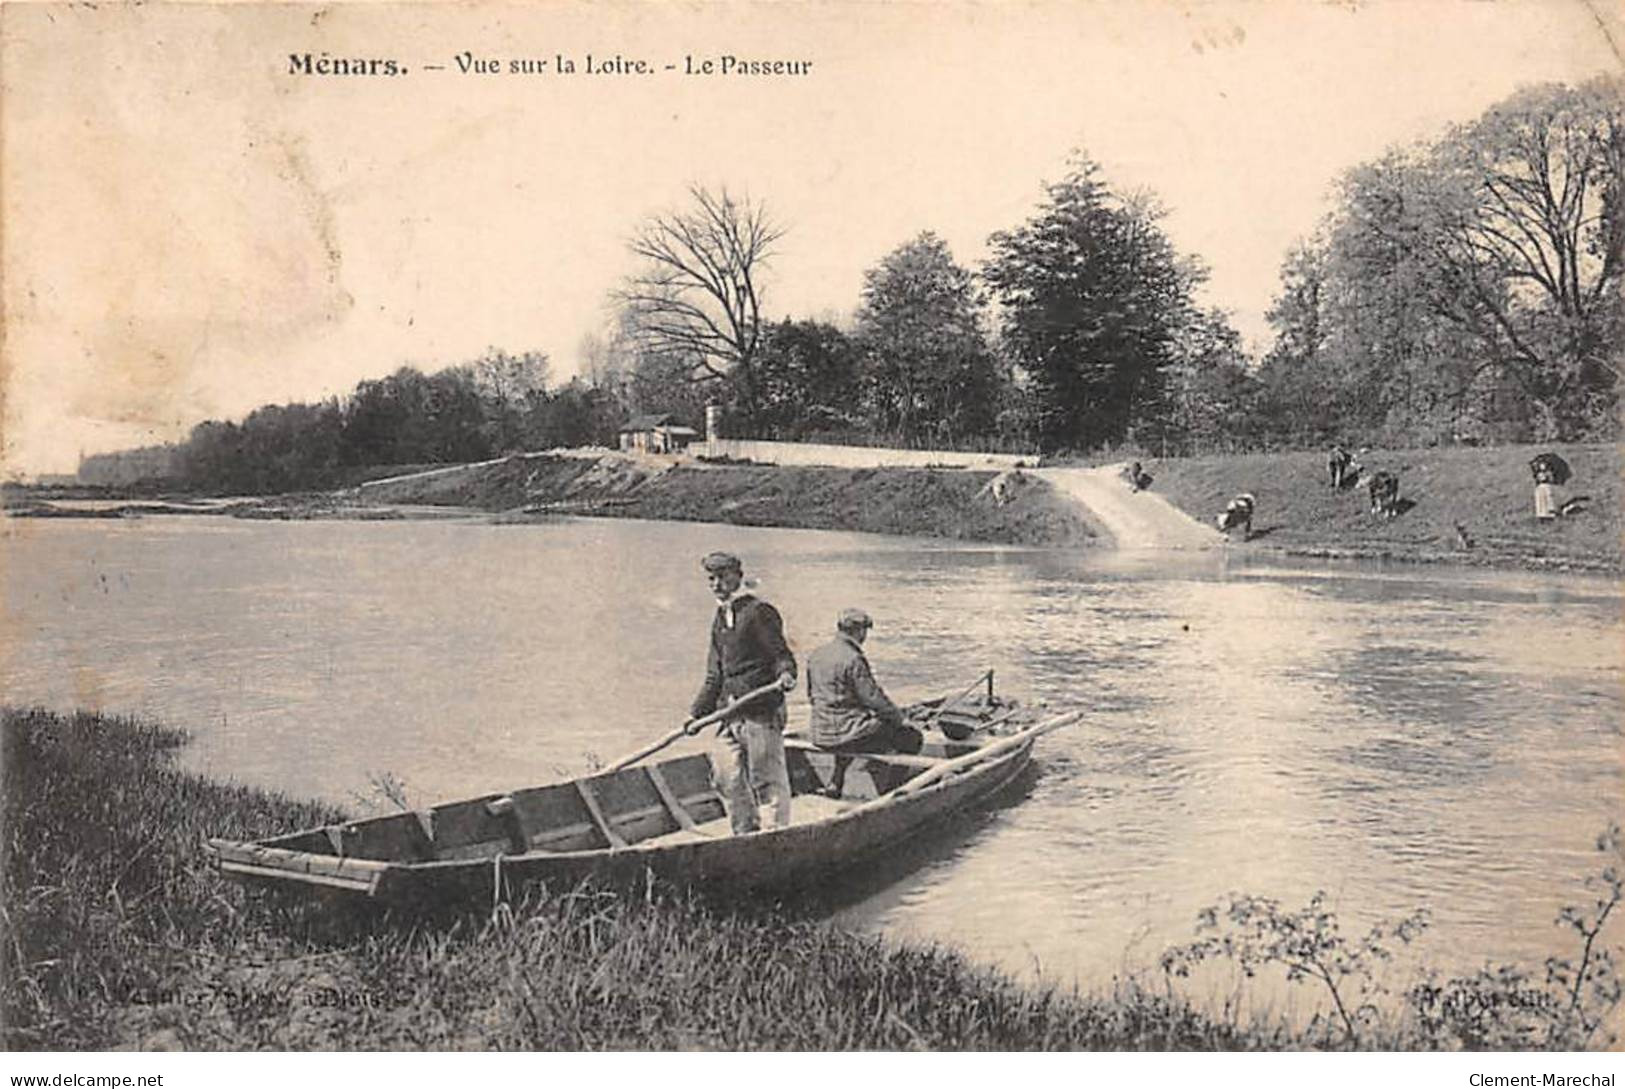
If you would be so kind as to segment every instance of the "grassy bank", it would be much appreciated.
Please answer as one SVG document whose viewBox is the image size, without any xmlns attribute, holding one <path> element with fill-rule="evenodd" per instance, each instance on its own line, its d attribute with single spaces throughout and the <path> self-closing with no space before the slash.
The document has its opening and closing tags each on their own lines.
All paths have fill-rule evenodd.
<svg viewBox="0 0 1625 1089">
<path fill-rule="evenodd" d="M 401 517 L 397 506 L 435 506 L 485 511 L 513 520 L 567 514 L 840 530 L 1067 548 L 1095 544 L 1105 535 L 1095 516 L 1030 473 L 1019 479 L 1001 504 L 990 493 L 991 470 L 862 469 L 669 462 L 604 453 L 601 457 L 530 455 L 465 467 L 441 466 L 429 475 L 377 483 L 360 493 L 351 491 L 272 497 L 222 507 L 172 511 L 254 517 Z M 1399 474 L 1403 512 L 1391 521 L 1373 517 L 1359 488 L 1329 489 L 1322 451 L 1143 461 L 1156 492 L 1205 525 L 1234 495 L 1250 491 L 1259 501 L 1251 549 L 1334 558 L 1387 558 L 1410 561 L 1608 572 L 1624 571 L 1620 449 L 1601 445 L 1559 448 L 1576 472 L 1564 495 L 1587 497 L 1584 511 L 1545 525 L 1535 521 L 1528 459 L 1546 447 L 1450 448 L 1415 451 L 1367 451 L 1361 463 Z M 32 493 L 16 492 L 5 499 L 11 514 L 89 516 L 86 512 L 52 508 Z M 144 508 L 93 512 L 108 517 L 166 511 Z"/>
<path fill-rule="evenodd" d="M 1146 469 L 1154 475 L 1153 489 L 1195 518 L 1208 522 L 1238 493 L 1251 492 L 1257 499 L 1252 548 L 1277 549 L 1293 554 L 1335 557 L 1385 557 L 1413 561 L 1579 570 L 1618 571 L 1622 569 L 1621 458 L 1617 446 L 1558 447 L 1575 472 L 1565 494 L 1590 497 L 1584 512 L 1546 524 L 1535 521 L 1529 459 L 1548 447 L 1524 446 L 1367 451 L 1359 458 L 1366 467 L 1398 473 L 1404 512 L 1390 520 L 1370 515 L 1367 496 L 1359 489 L 1330 490 L 1323 452 L 1297 452 L 1146 461 Z M 1458 535 L 1457 525 L 1467 534 L 1465 545 Z"/>
<path fill-rule="evenodd" d="M 368 491 L 368 502 L 462 506 L 491 511 L 520 510 L 749 525 L 843 530 L 1018 544 L 1069 546 L 1092 543 L 1100 531 L 1090 515 L 1031 477 L 999 504 L 987 489 L 996 472 L 889 468 L 869 469 L 686 463 L 680 465 L 612 456 L 599 460 L 565 457 L 515 459 L 474 472 L 390 483 Z"/>
<path fill-rule="evenodd" d="M 484 913 L 426 919 L 317 908 L 228 885 L 201 862 L 196 846 L 207 833 L 251 837 L 337 818 L 329 808 L 200 779 L 170 766 L 180 735 L 154 726 L 94 716 L 8 711 L 0 718 L 4 744 L 4 1043 L 10 1049 L 195 1048 L 248 1049 L 683 1048 L 1264 1049 L 1359 1045 L 1384 1048 L 1504 1045 L 1504 1039 L 1469 1035 L 1446 1002 L 1400 1014 L 1354 1039 L 1325 1020 L 1299 1030 L 1208 1015 L 1168 990 L 1124 984 L 1108 995 L 1088 996 L 1021 985 L 947 951 L 863 938 L 771 908 L 723 909 L 666 893 L 629 901 L 586 889 Z M 1475 1018 L 1510 1008 L 1491 1002 L 1470 1006 Z M 1572 1048 L 1581 1038 L 1547 1035 L 1540 1043 Z"/>
<path fill-rule="evenodd" d="M 1546 524 L 1535 522 L 1528 459 L 1545 447 L 1522 446 L 1365 452 L 1361 463 L 1399 474 L 1403 512 L 1391 521 L 1373 517 L 1359 488 L 1330 490 L 1322 451 L 1144 461 L 1156 492 L 1205 525 L 1237 493 L 1252 492 L 1259 502 L 1251 548 L 1301 555 L 1615 572 L 1624 569 L 1620 450 L 1601 445 L 1559 449 L 1575 470 L 1565 494 L 1588 497 L 1584 512 Z M 455 505 L 498 512 L 519 510 L 860 531 L 1061 547 L 1095 543 L 1103 533 L 1090 513 L 1029 474 L 1005 504 L 995 503 L 987 487 L 995 472 L 670 464 L 610 456 L 601 460 L 561 457 L 515 459 L 468 474 L 393 483 L 369 492 L 369 502 Z"/>
</svg>

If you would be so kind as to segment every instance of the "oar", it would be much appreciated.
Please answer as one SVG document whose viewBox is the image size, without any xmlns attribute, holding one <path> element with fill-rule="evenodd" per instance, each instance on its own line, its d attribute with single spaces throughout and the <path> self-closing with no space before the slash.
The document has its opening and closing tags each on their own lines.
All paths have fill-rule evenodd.
<svg viewBox="0 0 1625 1089">
<path fill-rule="evenodd" d="M 780 685 L 776 681 L 752 690 L 734 700 L 724 707 L 670 732 L 648 746 L 622 757 L 604 768 L 603 772 L 615 771 L 637 762 L 674 742 L 687 734 L 697 733 L 702 728 L 732 716 L 742 707 L 758 697 L 780 689 Z"/>
<path fill-rule="evenodd" d="M 947 761 L 902 784 L 896 790 L 876 801 L 909 794 L 969 766 L 999 755 L 1055 729 L 1070 725 L 1084 717 L 1086 711 L 1078 710 L 1061 714 L 961 756 Z"/>
</svg>

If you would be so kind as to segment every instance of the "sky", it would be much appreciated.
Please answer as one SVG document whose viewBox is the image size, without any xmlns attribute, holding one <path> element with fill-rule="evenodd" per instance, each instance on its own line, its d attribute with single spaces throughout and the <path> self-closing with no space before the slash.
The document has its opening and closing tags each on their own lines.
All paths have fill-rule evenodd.
<svg viewBox="0 0 1625 1089">
<path fill-rule="evenodd" d="M 1026 221 L 1079 149 L 1098 161 L 1115 189 L 1149 189 L 1168 207 L 1167 234 L 1212 270 L 1200 301 L 1225 308 L 1251 345 L 1268 347 L 1267 311 L 1285 252 L 1325 214 L 1337 175 L 1393 145 L 1427 138 L 1473 117 L 1523 84 L 1620 72 L 1625 23 L 1614 6 L 1577 0 L 1152 2 L 826 2 L 80 6 L 0 5 L 0 161 L 5 321 L 0 463 L 8 474 L 71 472 L 82 454 L 182 439 L 202 419 L 239 419 L 258 404 L 320 400 L 408 364 L 426 371 L 473 360 L 488 347 L 548 353 L 556 382 L 575 373 L 583 337 L 606 327 L 609 293 L 635 266 L 625 244 L 644 218 L 681 204 L 689 184 L 723 187 L 761 203 L 785 230 L 765 283 L 768 316 L 847 320 L 858 303 L 864 270 L 923 230 L 935 231 L 972 268 L 986 255 L 988 235 Z M 812 62 L 804 76 L 687 75 L 688 64 L 727 57 Z M 400 76 L 290 72 L 290 55 L 395 61 Z M 588 56 L 646 61 L 649 74 L 585 73 Z M 462 73 L 456 56 L 499 60 L 501 74 Z M 547 61 L 539 75 L 506 72 L 512 60 Z"/>
</svg>

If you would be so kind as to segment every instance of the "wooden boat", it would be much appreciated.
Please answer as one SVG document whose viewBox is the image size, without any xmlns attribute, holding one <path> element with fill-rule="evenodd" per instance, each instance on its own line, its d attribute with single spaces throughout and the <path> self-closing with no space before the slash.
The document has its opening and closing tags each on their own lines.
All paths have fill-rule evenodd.
<svg viewBox="0 0 1625 1089">
<path fill-rule="evenodd" d="M 1050 716 L 994 695 L 991 671 L 961 696 L 923 701 L 907 709 L 928 738 L 920 755 L 834 756 L 791 734 L 785 742 L 792 790 L 792 822 L 786 827 L 732 835 L 708 754 L 700 753 L 628 766 L 563 782 L 437 805 L 433 808 L 342 823 L 249 843 L 212 839 L 205 847 L 222 874 L 249 882 L 398 903 L 430 904 L 462 899 L 499 899 L 530 883 L 574 883 L 590 876 L 618 886 L 649 880 L 738 890 L 788 887 L 875 855 L 1004 787 L 1026 767 L 1038 736 L 1077 719 L 1082 712 Z"/>
</svg>

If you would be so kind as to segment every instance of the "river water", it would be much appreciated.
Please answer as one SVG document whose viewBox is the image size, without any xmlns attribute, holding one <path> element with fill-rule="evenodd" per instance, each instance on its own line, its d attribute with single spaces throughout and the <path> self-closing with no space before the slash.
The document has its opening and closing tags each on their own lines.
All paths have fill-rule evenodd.
<svg viewBox="0 0 1625 1089">
<path fill-rule="evenodd" d="M 942 692 L 993 666 L 1004 692 L 1091 710 L 1083 724 L 1044 739 L 1035 768 L 1002 802 L 900 856 L 896 874 L 848 895 L 836 918 L 857 929 L 948 943 L 1024 976 L 1097 989 L 1116 975 L 1150 970 L 1164 946 L 1191 939 L 1197 910 L 1236 890 L 1296 904 L 1321 889 L 1349 927 L 1429 908 L 1428 963 L 1450 971 L 1508 959 L 1536 966 L 1566 941 L 1552 920 L 1598 866 L 1593 837 L 1622 811 L 1621 593 L 1613 581 L 1540 575 L 1260 562 L 1229 553 L 1122 553 L 981 547 L 840 533 L 604 520 L 497 526 L 480 521 L 260 522 L 193 516 L 125 520 L 3 520 L 5 702 L 141 714 L 192 731 L 187 765 L 215 776 L 366 808 L 386 773 L 419 805 L 571 775 L 676 726 L 699 680 L 711 603 L 696 558 L 715 547 L 739 552 L 803 655 L 824 639 L 842 605 L 861 605 L 878 619 L 868 647 L 879 678 L 899 700 Z"/>
</svg>

